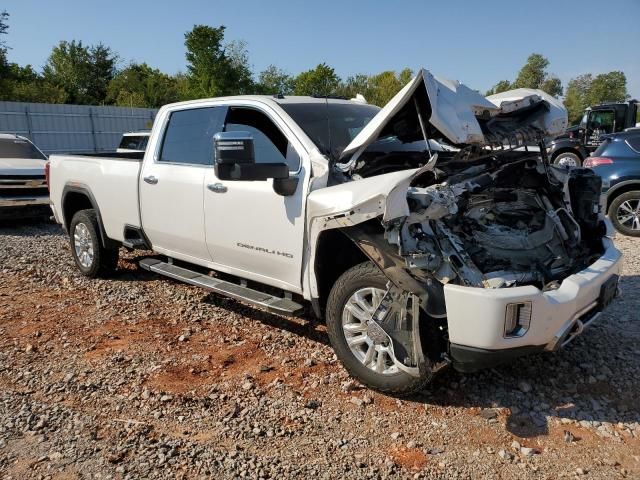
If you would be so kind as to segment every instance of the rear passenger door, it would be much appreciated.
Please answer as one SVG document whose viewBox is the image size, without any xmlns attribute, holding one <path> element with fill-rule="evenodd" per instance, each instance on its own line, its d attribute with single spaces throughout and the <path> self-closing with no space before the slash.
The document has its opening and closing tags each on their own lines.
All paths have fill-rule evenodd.
<svg viewBox="0 0 640 480">
<path fill-rule="evenodd" d="M 206 237 L 210 252 L 217 269 L 292 291 L 300 291 L 301 284 L 304 229 L 304 202 L 309 174 L 305 151 L 300 143 L 277 113 L 265 107 L 247 106 L 229 106 L 223 131 L 236 131 L 249 132 L 254 139 L 255 163 L 286 163 L 289 167 L 290 175 L 298 178 L 297 190 L 290 196 L 280 196 L 273 190 L 273 179 L 262 181 L 223 181 L 216 178 L 214 170 L 209 170 L 206 175 L 204 196 Z"/>
<path fill-rule="evenodd" d="M 203 107 L 205 108 L 182 109 L 171 112 L 165 122 L 164 133 L 151 159 L 147 156 L 144 163 L 139 185 L 142 226 L 154 249 L 169 256 L 196 263 L 210 262 L 211 258 L 206 243 L 204 224 L 204 179 L 208 171 L 213 170 L 213 153 L 212 136 L 222 129 L 226 107 Z"/>
</svg>

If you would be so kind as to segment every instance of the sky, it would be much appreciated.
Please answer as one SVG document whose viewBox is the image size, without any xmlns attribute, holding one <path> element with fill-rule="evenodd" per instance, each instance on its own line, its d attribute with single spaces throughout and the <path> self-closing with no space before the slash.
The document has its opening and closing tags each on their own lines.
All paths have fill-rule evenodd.
<svg viewBox="0 0 640 480">
<path fill-rule="evenodd" d="M 120 55 L 122 67 L 131 61 L 144 62 L 169 74 L 185 70 L 184 34 L 196 24 L 227 27 L 226 40 L 245 40 L 253 69 L 258 72 L 273 63 L 293 75 L 326 61 L 343 78 L 355 74 L 424 67 L 443 77 L 459 80 L 472 88 L 484 91 L 501 79 L 513 79 L 531 52 L 541 53 L 550 60 L 549 70 L 565 83 L 579 74 L 622 70 L 627 76 L 629 94 L 640 99 L 640 0 L 582 0 L 578 1 L 546 0 L 457 0 L 420 1 L 416 0 L 325 0 L 318 2 L 271 0 L 183 0 L 179 2 L 136 0 L 123 1 L 1 0 L 0 7 L 10 14 L 7 40 L 10 61 L 42 68 L 52 48 L 61 40 L 81 40 L 86 44 L 104 43 Z"/>
</svg>

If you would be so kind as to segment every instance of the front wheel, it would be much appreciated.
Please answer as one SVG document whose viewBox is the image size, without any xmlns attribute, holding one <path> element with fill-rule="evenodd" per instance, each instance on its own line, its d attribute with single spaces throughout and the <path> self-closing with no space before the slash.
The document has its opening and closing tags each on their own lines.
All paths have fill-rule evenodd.
<svg viewBox="0 0 640 480">
<path fill-rule="evenodd" d="M 329 338 L 336 355 L 350 374 L 368 387 L 382 392 L 406 395 L 422 389 L 431 379 L 431 373 L 416 378 L 401 370 L 394 364 L 390 347 L 377 343 L 368 334 L 367 323 L 385 295 L 387 279 L 373 263 L 366 262 L 350 268 L 336 281 L 329 295 L 326 312 L 326 321 Z"/>
<path fill-rule="evenodd" d="M 96 212 L 92 209 L 87 209 L 76 212 L 71 221 L 69 230 L 72 253 L 76 265 L 82 274 L 88 277 L 94 278 L 107 275 L 115 271 L 118 259 L 118 249 L 108 249 L 103 247 L 100 239 L 98 222 Z"/>
<path fill-rule="evenodd" d="M 608 211 L 609 217 L 615 229 L 624 235 L 636 237 L 640 237 L 640 191 L 630 191 L 618 196 L 612 201 Z"/>
</svg>

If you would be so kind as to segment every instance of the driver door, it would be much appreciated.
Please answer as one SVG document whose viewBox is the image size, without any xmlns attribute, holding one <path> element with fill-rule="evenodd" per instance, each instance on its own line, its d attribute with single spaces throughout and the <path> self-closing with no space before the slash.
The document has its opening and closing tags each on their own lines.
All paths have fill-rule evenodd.
<svg viewBox="0 0 640 480">
<path fill-rule="evenodd" d="M 224 124 L 224 131 L 249 132 L 253 138 L 256 163 L 287 163 L 291 175 L 298 178 L 297 188 L 291 196 L 281 196 L 274 191 L 272 179 L 257 181 L 221 180 L 216 177 L 214 169 L 207 170 L 204 185 L 205 230 L 208 248 L 216 269 L 291 291 L 301 291 L 303 244 L 305 229 L 305 199 L 309 174 L 302 146 L 278 115 L 257 106 L 229 106 Z"/>
</svg>

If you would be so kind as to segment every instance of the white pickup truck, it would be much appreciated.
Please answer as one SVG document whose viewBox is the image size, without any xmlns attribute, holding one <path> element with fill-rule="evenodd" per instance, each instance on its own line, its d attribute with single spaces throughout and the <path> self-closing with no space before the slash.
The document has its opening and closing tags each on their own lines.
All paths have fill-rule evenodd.
<svg viewBox="0 0 640 480">
<path fill-rule="evenodd" d="M 45 166 L 47 158 L 28 138 L 13 134 L 0 134 L 0 220 L 4 220 L 49 215 L 49 196 L 45 176 Z"/>
<path fill-rule="evenodd" d="M 142 268 L 282 314 L 297 315 L 309 303 L 317 316 L 325 319 L 332 347 L 348 371 L 363 383 L 384 392 L 409 393 L 424 386 L 440 368 L 450 364 L 463 371 L 477 370 L 527 353 L 558 350 L 582 332 L 617 295 L 621 255 L 614 245 L 600 205 L 601 180 L 590 170 L 553 167 L 545 156 L 544 138 L 565 130 L 567 113 L 557 100 L 537 90 L 516 90 L 485 98 L 463 85 L 422 71 L 383 109 L 354 101 L 315 97 L 249 96 L 208 99 L 167 105 L 159 110 L 143 159 L 51 156 L 50 189 L 55 218 L 68 230 L 74 259 L 81 272 L 89 277 L 107 273 L 116 267 L 119 247 L 151 249 L 157 254 L 140 260 Z M 522 146 L 533 142 L 541 146 L 534 151 Z"/>
</svg>

